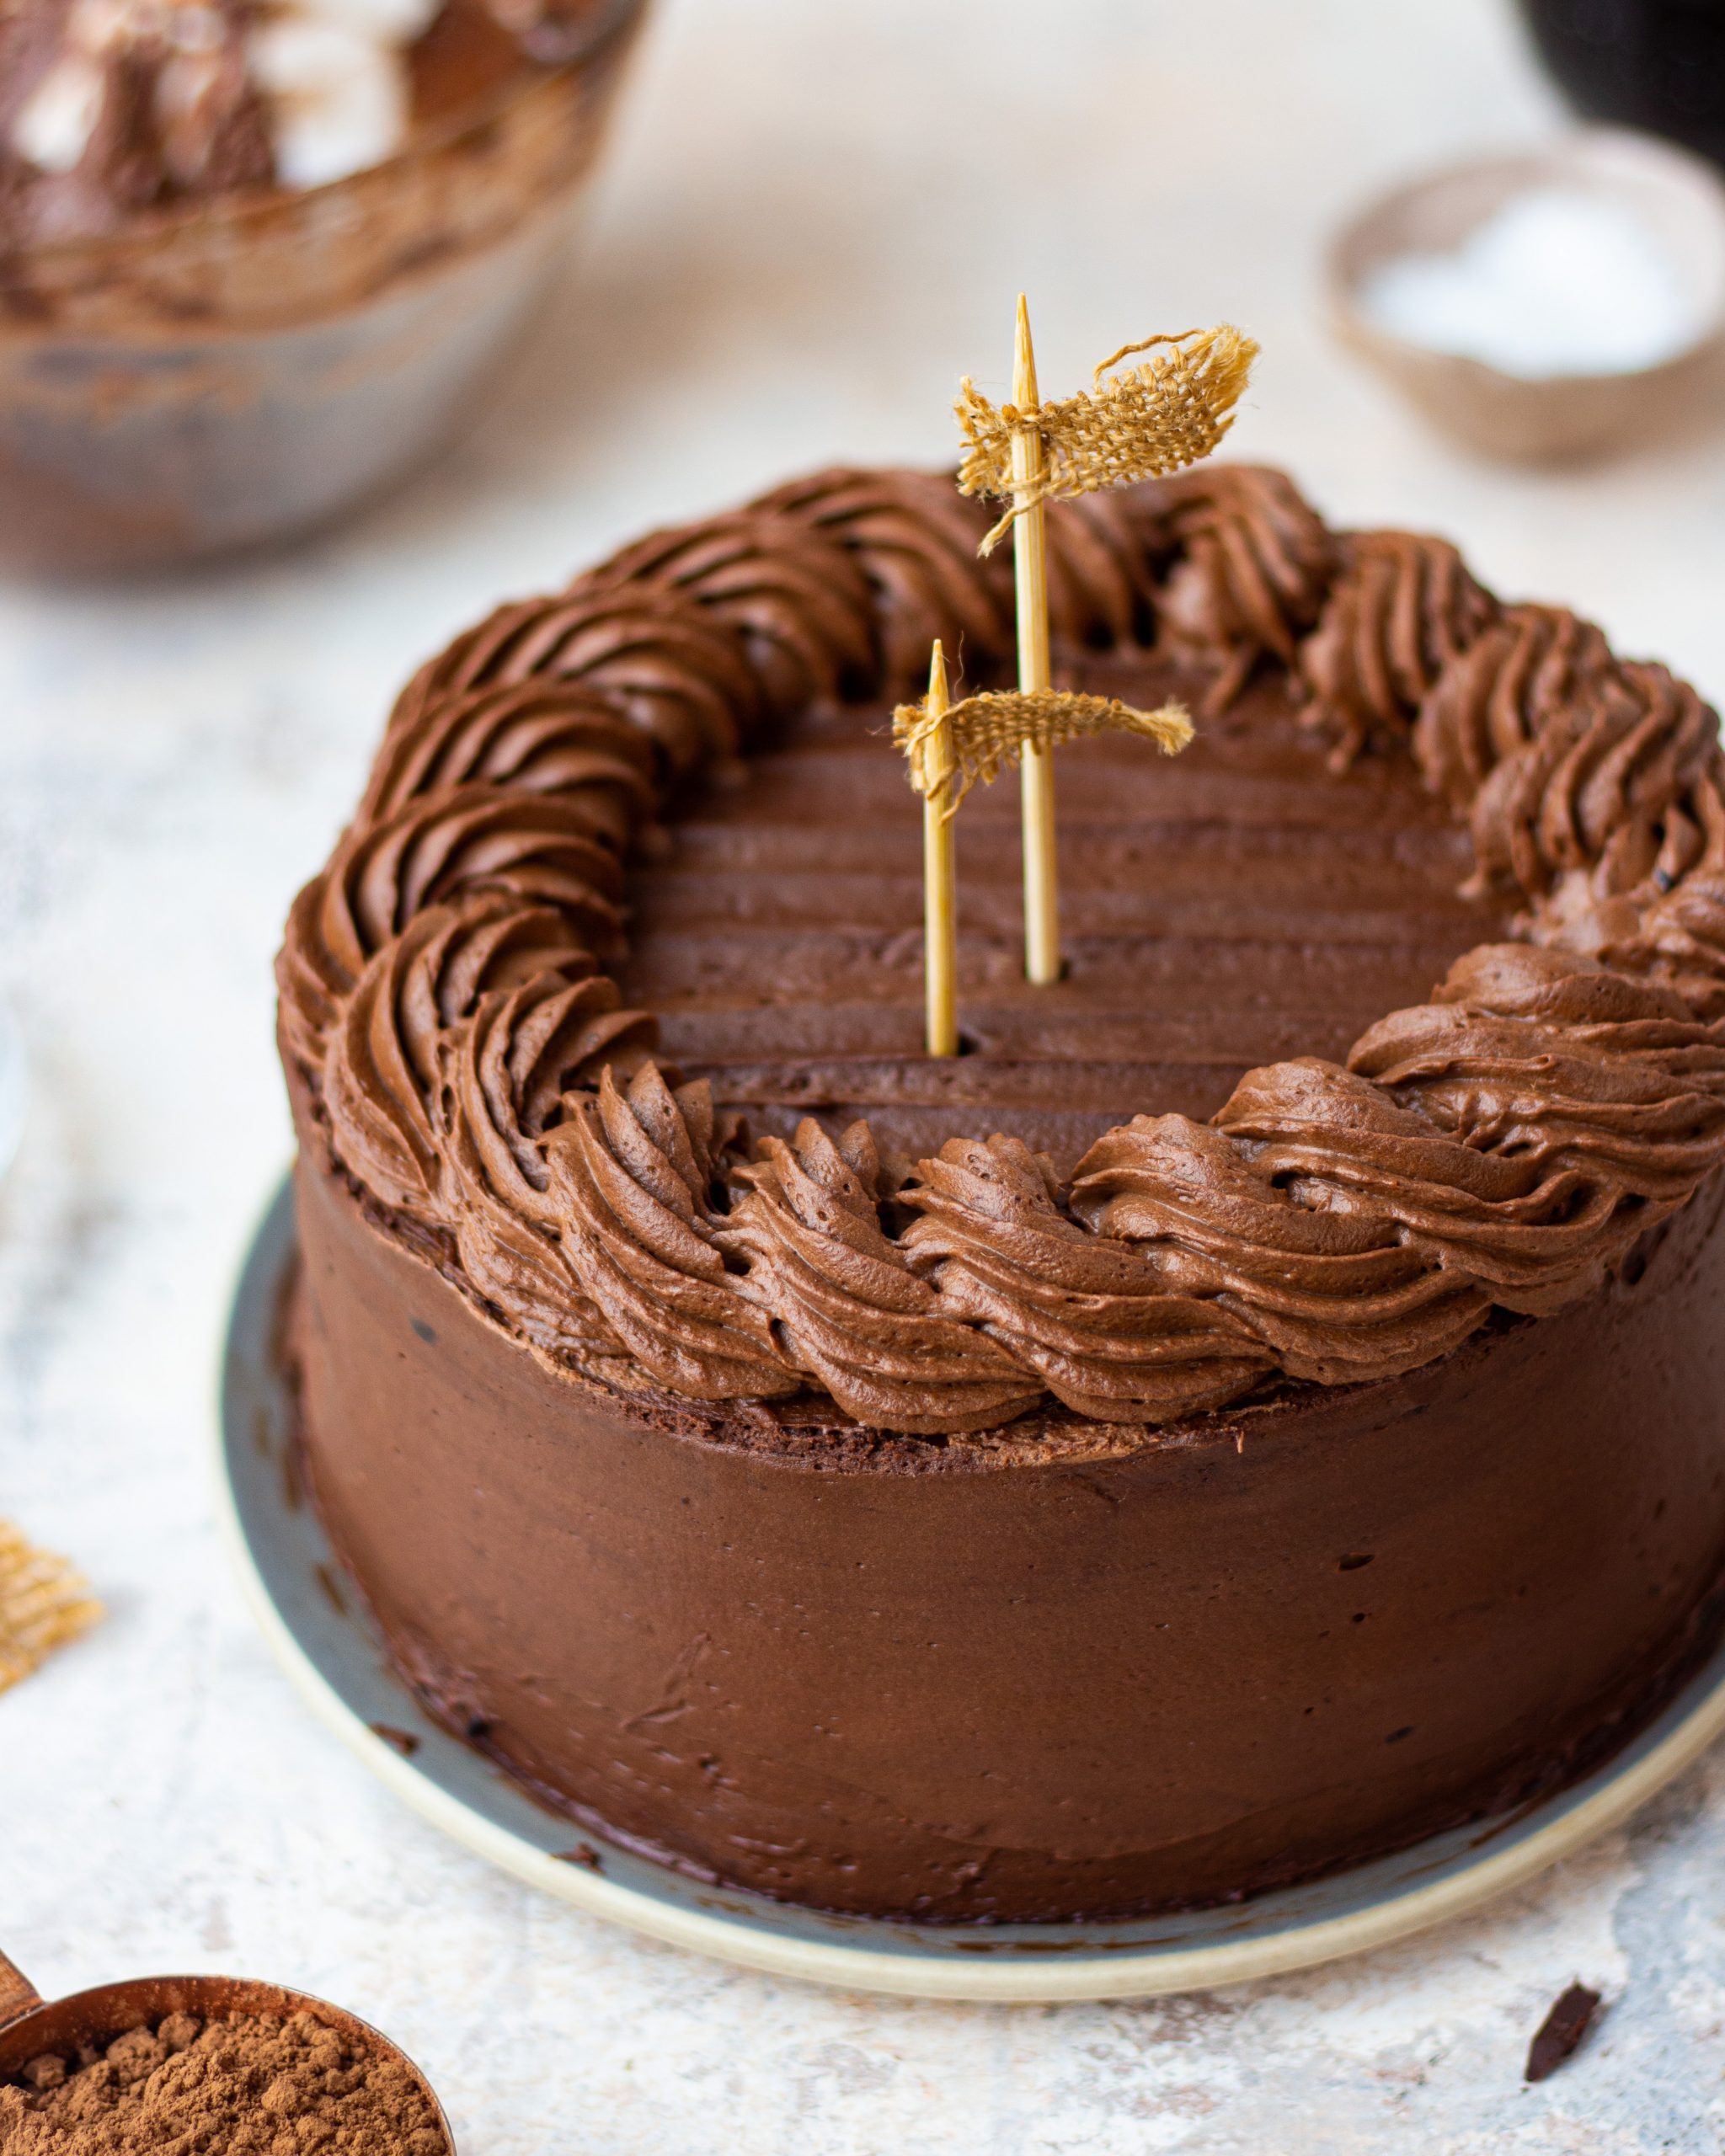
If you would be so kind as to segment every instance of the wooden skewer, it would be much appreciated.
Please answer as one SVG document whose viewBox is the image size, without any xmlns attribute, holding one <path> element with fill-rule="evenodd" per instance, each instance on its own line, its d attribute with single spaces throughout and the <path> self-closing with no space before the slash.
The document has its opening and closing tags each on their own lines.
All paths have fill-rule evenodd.
<svg viewBox="0 0 1725 2156">
<path fill-rule="evenodd" d="M 1060 965 L 1054 777 L 1051 750 L 1026 747 L 1021 769 L 1025 974 L 1033 985 L 1049 985 L 1060 979 Z M 1028 692 L 1050 687 L 1048 606 L 1044 504 L 1039 500 L 1019 513 L 1013 524 L 1019 686 Z M 1017 305 L 1013 402 L 1021 411 L 1033 408 L 1039 401 L 1026 296 L 1020 294 Z M 1012 431 L 1012 476 L 1020 491 L 1043 474 L 1044 451 L 1037 430 L 1020 427 Z"/>
<path fill-rule="evenodd" d="M 928 788 L 924 797 L 925 974 L 927 1053 L 932 1057 L 955 1057 L 959 1050 L 956 995 L 956 915 L 955 819 L 946 813 L 946 789 L 954 771 L 956 755 L 950 725 L 936 727 L 924 754 Z M 945 714 L 950 705 L 948 686 L 942 643 L 937 640 L 932 645 L 926 710 L 933 718 Z"/>
</svg>

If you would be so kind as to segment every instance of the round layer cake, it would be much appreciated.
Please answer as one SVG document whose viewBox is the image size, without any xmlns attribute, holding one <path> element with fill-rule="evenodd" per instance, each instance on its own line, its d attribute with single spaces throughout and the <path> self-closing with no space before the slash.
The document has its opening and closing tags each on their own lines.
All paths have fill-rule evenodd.
<svg viewBox="0 0 1725 2156">
<path fill-rule="evenodd" d="M 886 724 L 942 637 L 975 686 L 1011 668 L 1011 568 L 975 551 L 987 520 L 933 476 L 832 472 L 630 548 L 556 596 L 503 608 L 425 668 L 400 698 L 355 820 L 293 910 L 280 966 L 282 1048 L 298 1126 L 301 1270 L 289 1331 L 316 1502 L 403 1669 L 435 1712 L 584 1827 L 699 1876 L 831 1909 L 943 1921 L 1095 1919 L 1232 1897 L 1348 1864 L 1524 1801 L 1621 1742 L 1716 1638 L 1725 1544 L 1725 774 L 1713 712 L 1660 666 L 1623 662 L 1570 613 L 1493 600 L 1440 540 L 1329 531 L 1279 473 L 1228 465 L 1049 511 L 1057 675 L 1073 686 L 1193 708 L 1199 740 L 1176 762 L 1116 736 L 1058 755 L 1066 976 L 1040 990 L 1023 981 L 1015 789 L 973 794 L 959 821 L 962 1055 L 921 1053 L 920 814 Z"/>
</svg>

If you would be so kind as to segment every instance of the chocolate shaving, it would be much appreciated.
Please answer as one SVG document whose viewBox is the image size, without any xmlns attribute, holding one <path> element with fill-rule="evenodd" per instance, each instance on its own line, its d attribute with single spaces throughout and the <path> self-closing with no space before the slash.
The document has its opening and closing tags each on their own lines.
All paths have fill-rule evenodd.
<svg viewBox="0 0 1725 2156">
<path fill-rule="evenodd" d="M 1567 2061 L 1583 2041 L 1600 2003 L 1600 1993 L 1587 1986 L 1574 1983 L 1556 2000 L 1532 2040 L 1525 2071 L 1525 2080 L 1530 2084 L 1542 2081 Z"/>
</svg>

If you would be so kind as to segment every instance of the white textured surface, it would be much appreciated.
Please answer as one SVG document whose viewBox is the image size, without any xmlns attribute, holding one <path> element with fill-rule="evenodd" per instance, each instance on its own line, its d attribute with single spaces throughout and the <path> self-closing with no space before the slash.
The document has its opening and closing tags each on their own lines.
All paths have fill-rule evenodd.
<svg viewBox="0 0 1725 2156">
<path fill-rule="evenodd" d="M 1001 387 L 1014 291 L 1030 289 L 1045 381 L 1059 388 L 1130 334 L 1233 316 L 1268 348 L 1236 451 L 1282 458 L 1338 518 L 1420 520 L 1453 534 L 1500 590 L 1563 598 L 1724 691 L 1725 446 L 1706 444 L 1594 476 L 1530 478 L 1461 462 L 1328 349 L 1314 307 L 1318 239 L 1367 189 L 1427 159 L 1525 137 L 1553 113 L 1495 0 L 684 0 L 658 24 L 583 270 L 471 440 L 439 472 L 344 536 L 286 560 L 147 589 L 0 592 L 0 987 L 15 995 L 38 1070 L 26 1148 L 0 1196 L 0 1508 L 83 1561 L 113 1605 L 105 1627 L 0 1703 L 0 1942 L 50 1990 L 174 1967 L 231 1969 L 310 1986 L 380 2020 L 421 2058 L 447 2098 L 466 2154 L 862 2156 L 908 2148 L 969 2156 L 1263 2152 L 1714 2152 L 1725 2139 L 1725 1759 L 1702 1767 L 1625 1835 L 1488 1918 L 1330 1972 L 1172 2004 L 1019 2011 L 884 2004 L 782 1988 L 643 1945 L 530 1895 L 440 1840 L 371 1784 L 286 1692 L 223 1574 L 203 1478 L 214 1358 L 233 1265 L 288 1142 L 271 1048 L 268 965 L 283 909 L 350 804 L 388 696 L 414 662 L 497 595 L 540 586 L 651 521 L 700 510 L 829 456 L 944 456 L 947 399 L 961 370 Z M 1541 2089 L 1519 2085 L 1526 2040 L 1556 1991 L 1579 1975 L 1614 2001 L 1595 2041 Z"/>
</svg>

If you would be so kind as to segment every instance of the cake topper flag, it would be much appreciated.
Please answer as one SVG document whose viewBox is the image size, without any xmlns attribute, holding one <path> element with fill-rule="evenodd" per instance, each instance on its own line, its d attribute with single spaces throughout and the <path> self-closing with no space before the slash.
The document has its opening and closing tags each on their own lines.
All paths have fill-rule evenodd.
<svg viewBox="0 0 1725 2156">
<path fill-rule="evenodd" d="M 1044 404 L 1039 399 L 1026 300 L 1019 296 L 1012 403 L 996 408 L 965 377 L 954 409 L 968 446 L 958 473 L 961 492 L 1009 501 L 1012 505 L 980 543 L 985 555 L 1010 528 L 1014 545 L 1020 696 L 1065 702 L 1051 687 L 1044 513 L 1045 503 L 1173 472 L 1211 453 L 1228 430 L 1258 347 L 1231 326 L 1159 336 L 1122 348 L 1094 370 L 1092 390 Z M 1050 715 L 1047 739 L 1023 736 L 1022 767 L 1026 975 L 1035 985 L 1052 984 L 1060 971 L 1052 755 L 1053 739 L 1098 728 L 1087 724 L 1063 729 Z M 1106 382 L 1102 378 L 1125 358 L 1152 351 L 1156 356 Z M 1184 746 L 1190 728 L 1178 743 L 1157 737 L 1167 754 Z"/>
<path fill-rule="evenodd" d="M 1166 755 L 1178 754 L 1193 738 L 1189 719 L 1177 704 L 1149 713 L 1101 696 L 1045 691 L 979 693 L 951 703 L 942 645 L 933 644 L 928 693 L 922 703 L 898 707 L 894 718 L 894 739 L 907 757 L 911 783 L 924 802 L 925 970 L 927 1053 L 948 1057 L 959 1052 L 956 1004 L 956 887 L 953 824 L 956 810 L 974 784 L 991 782 L 1003 768 L 1037 753 L 1045 757 L 1060 741 L 1111 731 L 1130 732 L 1154 743 Z"/>
</svg>

